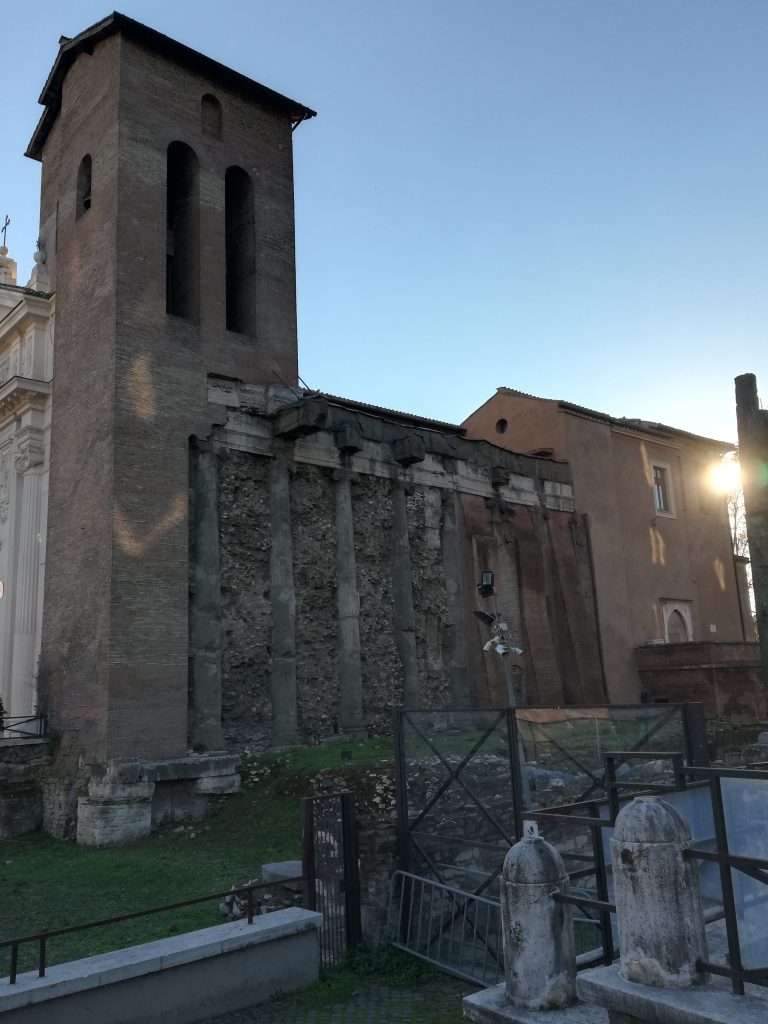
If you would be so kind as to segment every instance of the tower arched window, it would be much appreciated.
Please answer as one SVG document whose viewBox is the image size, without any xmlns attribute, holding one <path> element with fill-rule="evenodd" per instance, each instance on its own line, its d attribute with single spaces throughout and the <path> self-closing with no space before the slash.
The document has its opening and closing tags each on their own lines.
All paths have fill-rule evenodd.
<svg viewBox="0 0 768 1024">
<path fill-rule="evenodd" d="M 255 295 L 256 255 L 254 196 L 253 184 L 248 174 L 241 168 L 234 166 L 227 169 L 225 177 L 226 282 L 226 325 L 228 330 L 252 335 L 256 333 L 256 299 Z"/>
<path fill-rule="evenodd" d="M 183 142 L 171 142 L 167 152 L 166 307 L 168 313 L 195 321 L 198 317 L 199 303 L 199 184 L 198 161 L 194 151 Z"/>
<path fill-rule="evenodd" d="M 216 97 L 211 94 L 204 94 L 201 100 L 201 127 L 203 133 L 220 139 L 222 136 L 222 108 L 220 103 Z"/>
<path fill-rule="evenodd" d="M 77 181 L 76 218 L 80 217 L 91 208 L 92 196 L 92 159 L 90 154 L 86 154 L 82 159 L 78 168 Z"/>
</svg>

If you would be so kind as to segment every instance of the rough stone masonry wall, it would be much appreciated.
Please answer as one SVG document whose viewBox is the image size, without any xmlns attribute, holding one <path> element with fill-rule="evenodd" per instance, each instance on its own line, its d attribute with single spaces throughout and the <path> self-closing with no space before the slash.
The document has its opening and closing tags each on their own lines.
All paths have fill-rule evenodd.
<svg viewBox="0 0 768 1024">
<path fill-rule="evenodd" d="M 393 514 L 390 482 L 383 478 L 360 476 L 353 480 L 352 491 L 355 548 L 360 599 L 360 639 L 364 715 L 374 733 L 388 732 L 391 727 L 392 709 L 401 704 L 403 697 L 403 671 L 394 637 L 394 600 L 391 575 Z"/>
<path fill-rule="evenodd" d="M 336 662 L 335 512 L 334 484 L 331 471 L 306 464 L 295 464 L 291 484 L 291 502 L 294 581 L 296 596 L 296 665 L 299 730 L 304 740 L 313 740 L 339 732 L 339 683 Z"/>
<path fill-rule="evenodd" d="M 271 652 L 269 459 L 235 451 L 221 451 L 219 458 L 219 497 L 223 655 L 222 662 L 222 720 L 228 745 L 258 751 L 271 743 L 270 659 Z M 291 515 L 296 616 L 296 667 L 299 734 L 303 742 L 316 742 L 339 732 L 340 691 L 337 666 L 336 551 L 334 476 L 331 469 L 295 462 L 291 464 Z M 371 732 L 389 732 L 393 709 L 403 703 L 403 668 L 395 637 L 396 622 L 393 586 L 393 484 L 389 479 L 358 474 L 352 480 L 355 551 L 359 591 L 363 720 Z M 442 654 L 447 612 L 441 533 L 444 497 L 437 488 L 411 487 L 406 497 L 414 613 L 414 635 L 420 687 L 425 704 L 442 705 L 450 702 L 450 685 Z"/>
<path fill-rule="evenodd" d="M 450 703 L 450 682 L 443 662 L 443 639 L 448 617 L 448 608 L 441 538 L 444 496 L 438 488 L 416 487 L 407 498 L 407 506 L 415 621 L 418 673 L 425 706 L 443 706 Z"/>
<path fill-rule="evenodd" d="M 222 668 L 222 724 L 228 744 L 236 748 L 264 749 L 270 743 L 272 710 L 269 692 L 271 607 L 269 595 L 271 531 L 268 482 L 270 460 L 247 454 L 231 451 L 219 454 L 219 505 L 223 649 Z"/>
</svg>

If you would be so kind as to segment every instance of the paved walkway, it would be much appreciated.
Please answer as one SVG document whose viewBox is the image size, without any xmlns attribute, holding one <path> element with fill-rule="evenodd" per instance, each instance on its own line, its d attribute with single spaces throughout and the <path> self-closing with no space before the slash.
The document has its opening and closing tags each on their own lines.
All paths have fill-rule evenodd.
<svg viewBox="0 0 768 1024">
<path fill-rule="evenodd" d="M 293 996 L 289 996 L 242 1011 L 235 1012 L 211 1018 L 204 1024 L 461 1024 L 461 997 L 474 989 L 446 976 L 437 982 L 433 981 L 407 988 L 370 983 L 361 978 L 361 986 L 343 1001 L 329 1002 L 324 994 L 319 997 L 317 1005 L 313 1005 L 312 990 Z"/>
</svg>

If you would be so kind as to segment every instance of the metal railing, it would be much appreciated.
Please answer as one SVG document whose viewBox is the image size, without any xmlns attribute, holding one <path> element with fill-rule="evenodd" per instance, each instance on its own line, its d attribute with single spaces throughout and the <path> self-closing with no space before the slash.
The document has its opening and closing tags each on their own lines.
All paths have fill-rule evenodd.
<svg viewBox="0 0 768 1024">
<path fill-rule="evenodd" d="M 544 823 L 586 827 L 590 830 L 592 856 L 590 865 L 568 873 L 570 882 L 594 876 L 595 896 L 576 894 L 556 894 L 557 901 L 575 906 L 585 915 L 586 920 L 599 928 L 602 951 L 579 959 L 580 968 L 600 963 L 611 964 L 618 954 L 614 941 L 611 915 L 615 913 L 615 904 L 610 901 L 609 870 L 606 863 L 601 830 L 613 828 L 619 811 L 622 797 L 675 792 L 689 787 L 685 757 L 681 752 L 638 750 L 612 751 L 604 754 L 604 788 L 607 795 L 605 799 L 584 800 L 525 812 L 528 818 Z M 661 783 L 617 779 L 617 767 L 632 760 L 643 761 L 671 761 L 674 781 Z M 564 860 L 582 858 L 566 852 L 563 856 Z M 602 815 L 601 808 L 606 808 L 606 817 Z"/>
<path fill-rule="evenodd" d="M 608 799 L 611 824 L 615 823 L 620 807 L 620 796 L 622 791 L 635 796 L 656 794 L 679 791 L 688 787 L 685 758 L 682 753 L 665 751 L 660 752 L 614 751 L 604 754 L 605 772 L 605 787 Z M 617 766 L 632 760 L 650 760 L 665 760 L 671 762 L 674 782 L 666 783 L 654 783 L 646 781 L 621 780 L 617 778 Z"/>
<path fill-rule="evenodd" d="M 47 965 L 48 944 L 51 939 L 68 934 L 108 926 L 143 917 L 200 904 L 212 900 L 245 894 L 247 910 L 245 915 L 248 924 L 252 924 L 257 912 L 254 896 L 255 890 L 283 888 L 302 883 L 304 878 L 299 878 L 282 880 L 278 883 L 268 882 L 252 883 L 199 897 L 77 925 L 51 930 L 47 930 L 6 940 L 0 941 L 0 949 L 10 948 L 9 985 L 15 985 L 17 980 L 19 948 L 26 944 L 35 944 L 37 948 L 37 973 L 40 978 L 45 977 Z"/>
<path fill-rule="evenodd" d="M 47 731 L 47 720 L 45 715 L 21 716 L 14 716 L 0 715 L 0 739 L 28 738 L 44 738 Z"/>
<path fill-rule="evenodd" d="M 594 876 L 596 896 L 557 893 L 554 898 L 560 902 L 576 906 L 585 916 L 587 921 L 595 924 L 600 930 L 602 951 L 587 958 L 582 958 L 579 963 L 580 968 L 602 963 L 611 964 L 615 957 L 611 917 L 616 908 L 609 900 L 608 873 L 604 853 L 601 829 L 612 827 L 613 823 L 609 818 L 602 817 L 600 812 L 601 800 L 588 802 L 579 802 L 548 809 L 527 812 L 528 816 L 536 821 L 585 826 L 589 829 L 592 848 L 591 862 L 588 866 L 569 873 L 569 882 Z M 586 810 L 588 814 L 570 814 L 571 810 L 576 811 Z"/>
<path fill-rule="evenodd" d="M 730 854 L 729 835 L 722 786 L 722 779 L 768 782 L 768 771 L 764 762 L 761 770 L 712 767 L 692 767 L 685 770 L 687 774 L 704 781 L 709 787 L 715 836 L 715 850 L 704 850 L 691 846 L 685 852 L 686 858 L 718 864 L 722 890 L 723 908 L 722 916 L 725 922 L 728 957 L 727 964 L 699 961 L 700 970 L 730 979 L 734 994 L 744 994 L 746 982 L 768 987 L 768 966 L 752 969 L 744 967 L 737 904 L 734 889 L 734 871 L 740 872 L 761 883 L 768 885 L 768 859 Z"/>
<path fill-rule="evenodd" d="M 699 967 L 702 971 L 730 979 L 734 994 L 744 994 L 746 983 L 768 987 L 768 966 L 757 968 L 744 968 L 737 902 L 734 883 L 734 871 L 768 886 L 768 859 L 732 854 L 729 848 L 729 834 L 722 783 L 723 778 L 768 783 L 768 762 L 755 763 L 742 768 L 728 768 L 717 766 L 687 766 L 678 754 L 656 754 L 657 759 L 667 758 L 673 762 L 674 783 L 627 782 L 616 779 L 615 761 L 636 756 L 622 751 L 606 755 L 606 772 L 611 821 L 615 822 L 619 807 L 620 791 L 633 790 L 635 795 L 670 792 L 703 788 L 708 790 L 712 811 L 714 849 L 703 849 L 691 844 L 684 854 L 689 859 L 718 864 L 723 907 L 705 915 L 708 924 L 722 919 L 725 924 L 727 947 L 727 964 L 701 960 Z M 768 902 L 768 891 L 758 902 Z M 751 900 L 749 906 L 755 906 L 757 901 Z"/>
<path fill-rule="evenodd" d="M 388 938 L 392 945 L 429 963 L 448 973 L 485 987 L 495 984 L 504 977 L 501 912 L 500 902 L 460 890 L 425 877 L 397 870 L 392 877 L 387 915 Z"/>
</svg>

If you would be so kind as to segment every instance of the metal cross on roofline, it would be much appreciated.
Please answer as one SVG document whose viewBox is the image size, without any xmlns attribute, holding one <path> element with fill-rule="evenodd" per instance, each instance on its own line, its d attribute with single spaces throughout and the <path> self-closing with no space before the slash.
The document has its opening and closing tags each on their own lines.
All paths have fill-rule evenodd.
<svg viewBox="0 0 768 1024">
<path fill-rule="evenodd" d="M 2 228 L 0 230 L 3 236 L 3 246 L 6 247 L 6 237 L 7 229 L 11 222 L 10 217 L 6 214 Z"/>
</svg>

